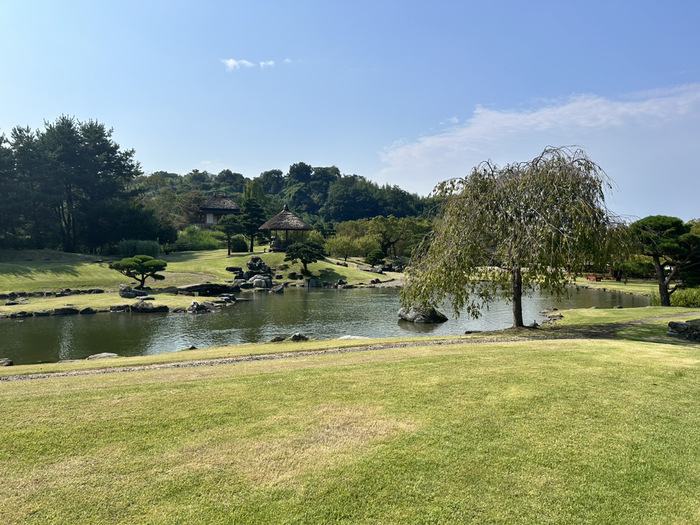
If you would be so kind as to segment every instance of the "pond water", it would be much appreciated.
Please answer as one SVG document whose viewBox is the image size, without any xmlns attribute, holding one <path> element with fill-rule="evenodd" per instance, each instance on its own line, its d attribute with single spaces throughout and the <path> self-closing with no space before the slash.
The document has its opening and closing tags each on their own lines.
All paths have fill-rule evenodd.
<svg viewBox="0 0 700 525">
<path fill-rule="evenodd" d="M 278 335 L 289 336 L 298 331 L 313 339 L 331 339 L 343 336 L 394 337 L 417 335 L 457 335 L 469 330 L 494 330 L 512 326 L 511 306 L 505 302 L 493 304 L 476 320 L 463 316 L 455 319 L 448 307 L 441 310 L 451 318 L 448 322 L 437 325 L 417 325 L 398 321 L 397 312 L 399 308 L 398 290 L 385 288 L 338 290 L 324 290 L 288 288 L 284 294 L 253 293 L 243 296 L 250 299 L 216 313 L 195 315 L 187 314 L 106 314 L 0 320 L 0 357 L 9 357 L 17 364 L 24 364 L 85 358 L 89 355 L 102 352 L 113 352 L 123 356 L 150 355 L 182 350 L 193 345 L 200 348 L 218 345 L 265 342 Z M 536 294 L 523 300 L 524 319 L 527 324 L 544 317 L 538 312 L 547 308 L 632 307 L 648 306 L 649 298 L 621 293 L 580 288 L 571 290 L 570 297 L 556 301 L 549 297 Z"/>
</svg>

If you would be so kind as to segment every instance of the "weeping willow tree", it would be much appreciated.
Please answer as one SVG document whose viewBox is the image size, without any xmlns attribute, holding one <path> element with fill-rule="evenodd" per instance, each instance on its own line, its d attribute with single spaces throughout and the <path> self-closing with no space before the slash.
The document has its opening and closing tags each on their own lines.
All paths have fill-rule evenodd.
<svg viewBox="0 0 700 525">
<path fill-rule="evenodd" d="M 565 295 L 567 286 L 578 273 L 619 258 L 627 245 L 626 228 L 605 206 L 605 193 L 614 187 L 607 174 L 580 149 L 550 147 L 532 161 L 499 167 L 490 162 L 484 162 L 474 168 L 468 177 L 449 180 L 438 185 L 432 194 L 441 205 L 432 231 L 415 251 L 406 273 L 407 280 L 401 299 L 404 306 L 433 306 L 445 301 L 450 302 L 456 316 L 462 310 L 475 319 L 489 303 L 500 297 L 511 301 L 514 327 L 523 327 L 522 298 L 536 286 L 555 296 Z"/>
</svg>

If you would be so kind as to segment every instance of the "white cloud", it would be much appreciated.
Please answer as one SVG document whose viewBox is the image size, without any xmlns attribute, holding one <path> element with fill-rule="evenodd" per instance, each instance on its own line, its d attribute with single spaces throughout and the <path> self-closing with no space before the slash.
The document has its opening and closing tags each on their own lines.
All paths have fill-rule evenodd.
<svg viewBox="0 0 700 525">
<path fill-rule="evenodd" d="M 228 59 L 222 59 L 221 61 L 229 72 L 239 69 L 242 67 L 249 68 L 254 67 L 253 63 L 246 60 L 238 60 L 230 58 Z"/>
<path fill-rule="evenodd" d="M 285 58 L 283 62 L 286 64 L 289 64 L 293 62 L 291 59 L 287 58 Z"/>
<path fill-rule="evenodd" d="M 441 132 L 410 141 L 401 141 L 386 147 L 379 155 L 386 166 L 376 178 L 425 195 L 440 181 L 467 175 L 472 167 L 485 160 L 492 160 L 500 165 L 533 158 L 547 146 L 576 145 L 583 147 L 592 159 L 610 174 L 620 188 L 611 206 L 620 213 L 643 216 L 657 213 L 677 216 L 687 219 L 700 216 L 700 181 L 695 154 L 700 138 L 700 83 L 669 89 L 635 93 L 618 100 L 588 94 L 542 103 L 537 107 L 515 110 L 497 110 L 477 107 L 469 120 Z M 621 211 L 615 208 L 616 203 L 622 205 Z"/>
<path fill-rule="evenodd" d="M 440 124 L 444 126 L 449 125 L 454 125 L 459 123 L 459 119 L 458 118 L 453 116 L 453 117 L 448 118 L 440 122 Z"/>
<path fill-rule="evenodd" d="M 261 69 L 265 69 L 267 67 L 273 67 L 275 64 L 275 62 L 271 60 L 269 61 L 261 61 L 259 64 Z"/>
</svg>

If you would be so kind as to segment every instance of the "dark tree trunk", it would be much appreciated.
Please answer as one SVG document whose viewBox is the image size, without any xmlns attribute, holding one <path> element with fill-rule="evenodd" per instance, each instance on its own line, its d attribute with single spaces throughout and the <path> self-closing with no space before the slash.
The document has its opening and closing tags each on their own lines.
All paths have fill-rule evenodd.
<svg viewBox="0 0 700 525">
<path fill-rule="evenodd" d="M 516 328 L 524 326 L 522 308 L 522 276 L 521 269 L 519 266 L 515 266 L 511 269 L 512 301 L 513 323 Z"/>
<path fill-rule="evenodd" d="M 660 306 L 671 306 L 670 301 L 670 294 L 668 287 L 669 279 L 665 276 L 663 267 L 658 256 L 653 256 L 653 261 L 657 277 L 660 301 Z"/>
</svg>

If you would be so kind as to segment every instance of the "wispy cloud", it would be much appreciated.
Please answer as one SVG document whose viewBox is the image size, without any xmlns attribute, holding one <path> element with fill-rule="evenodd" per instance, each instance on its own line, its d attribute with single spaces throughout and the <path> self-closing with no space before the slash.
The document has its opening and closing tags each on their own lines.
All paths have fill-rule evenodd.
<svg viewBox="0 0 700 525">
<path fill-rule="evenodd" d="M 575 144 L 584 147 L 592 158 L 614 177 L 620 187 L 639 199 L 646 190 L 661 205 L 667 191 L 659 190 L 659 183 L 671 175 L 683 181 L 686 189 L 695 189 L 694 195 L 700 194 L 700 184 L 696 166 L 695 151 L 700 140 L 700 83 L 673 88 L 632 94 L 617 100 L 592 94 L 571 96 L 565 99 L 542 102 L 535 107 L 513 110 L 502 110 L 477 107 L 470 118 L 463 123 L 413 141 L 400 141 L 386 147 L 379 155 L 386 166 L 376 177 L 420 193 L 427 194 L 438 181 L 467 174 L 474 165 L 489 159 L 501 164 L 533 158 L 548 145 L 554 146 Z M 695 202 L 685 208 L 688 218 L 700 214 Z M 679 198 L 669 196 L 664 206 L 671 208 L 673 199 L 678 206 Z"/>
<path fill-rule="evenodd" d="M 271 60 L 269 61 L 261 61 L 259 64 L 261 69 L 265 69 L 267 67 L 274 67 L 275 63 L 275 62 Z"/>
<path fill-rule="evenodd" d="M 230 72 L 242 68 L 249 68 L 254 67 L 253 63 L 246 60 L 238 60 L 231 58 L 227 59 L 222 59 L 221 62 L 226 66 L 226 70 Z"/>
</svg>

